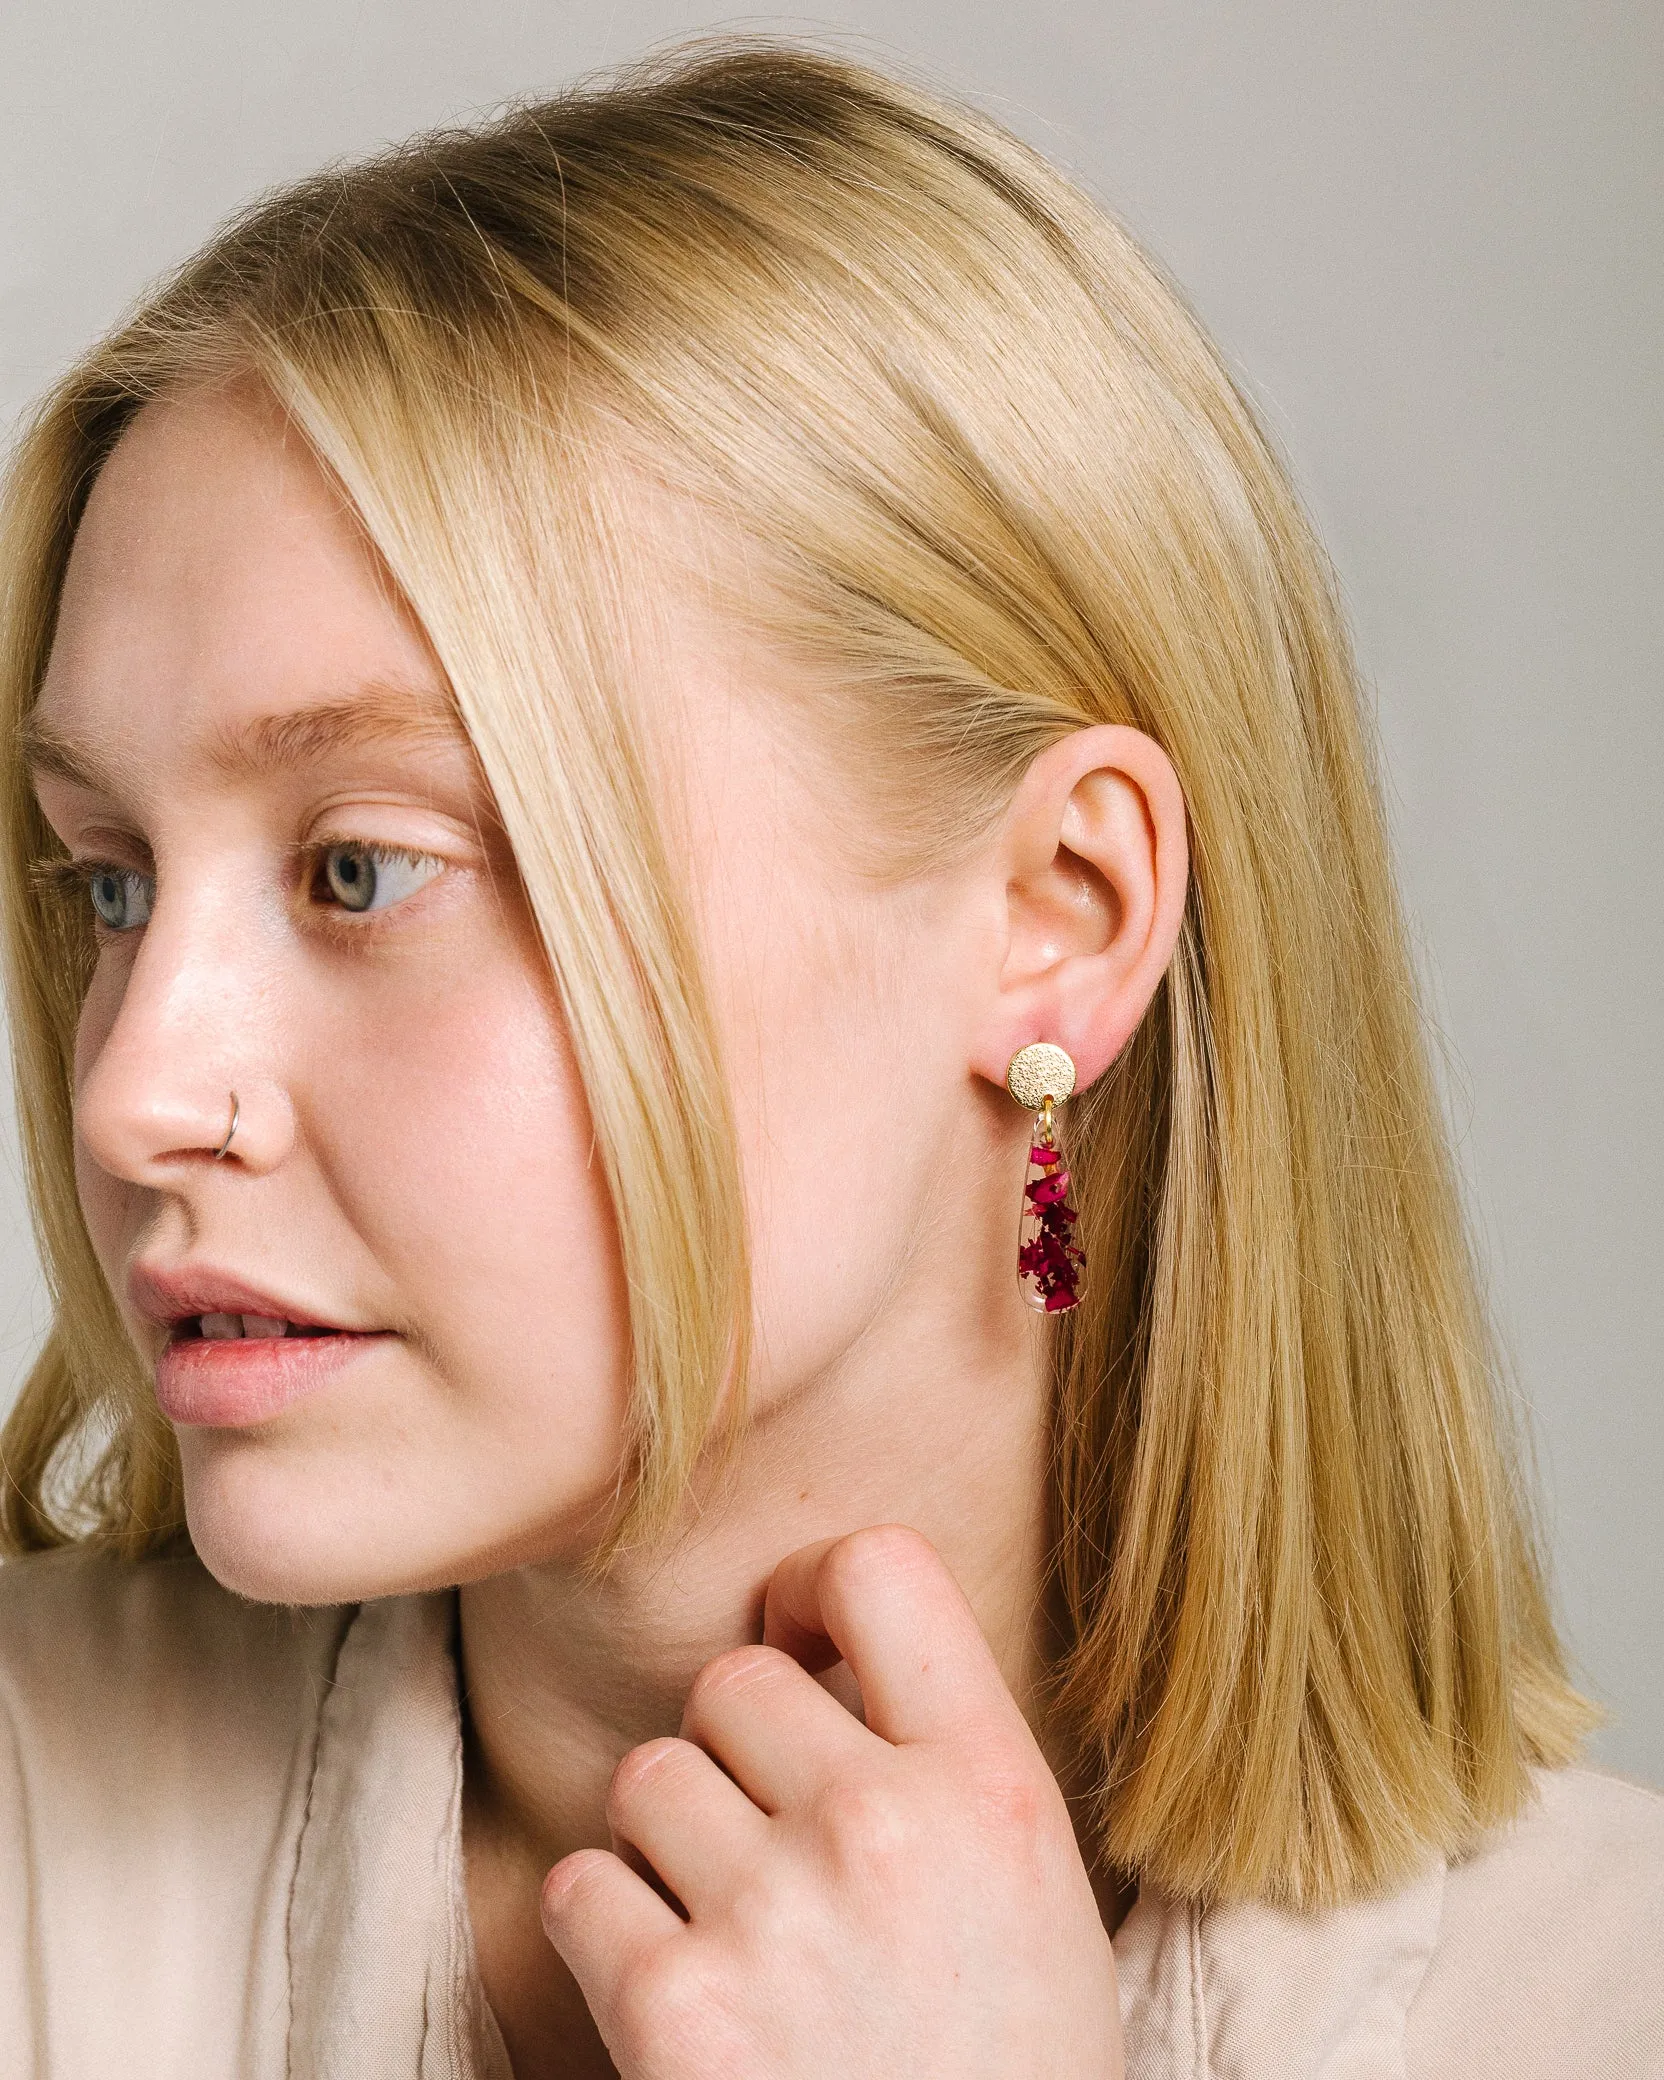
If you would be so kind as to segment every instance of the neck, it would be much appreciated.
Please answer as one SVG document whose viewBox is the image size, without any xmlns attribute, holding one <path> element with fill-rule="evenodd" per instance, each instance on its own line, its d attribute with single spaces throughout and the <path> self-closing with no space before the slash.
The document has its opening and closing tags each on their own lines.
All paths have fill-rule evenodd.
<svg viewBox="0 0 1664 2080">
<path fill-rule="evenodd" d="M 469 1897 L 482 1976 L 517 2074 L 579 2076 L 612 2072 L 580 1994 L 541 1934 L 536 1901 L 547 1868 L 578 1847 L 611 1846 L 605 1802 L 615 1764 L 635 1744 L 679 1730 L 684 1698 L 699 1668 L 724 1649 L 760 1639 L 764 1594 L 776 1564 L 799 1547 L 872 1524 L 902 1521 L 929 1536 L 966 1592 L 1017 1700 L 1036 1724 L 1038 1688 L 1049 1646 L 1043 1610 L 1049 1410 L 1046 1324 L 1020 1306 L 1004 1256 L 982 1284 L 985 1305 L 965 1304 L 965 1282 L 941 1277 L 915 1290 L 831 1369 L 768 1404 L 748 1425 L 737 1459 L 702 1485 L 673 1535 L 651 1551 L 626 1553 L 602 1574 L 575 1560 L 546 1560 L 462 1588 L 460 1654 L 468 1723 L 464 1805 Z M 1099 1900 L 1112 1930 L 1126 1904 L 1107 1881 Z M 956 1305 L 931 1304 L 930 1291 L 955 1295 Z"/>
<path fill-rule="evenodd" d="M 466 1586 L 461 1593 L 461 1667 L 470 1723 L 469 1802 L 477 1820 L 543 1868 L 577 1847 L 609 1844 L 604 1802 L 614 1765 L 631 1746 L 678 1729 L 684 1697 L 699 1668 L 723 1649 L 760 1638 L 763 1598 L 773 1567 L 798 1547 L 873 1523 L 906 1522 L 933 1540 L 968 1596 L 1020 1703 L 1031 1712 L 1045 1650 L 1040 1608 L 1045 1534 L 1044 1473 L 1049 1446 L 1042 1325 L 1024 1312 L 999 1310 L 997 1335 L 950 1340 L 929 1308 L 900 1311 L 904 1330 L 845 1360 L 836 1373 L 784 1397 L 751 1423 L 737 1459 L 707 1481 L 671 1537 L 650 1551 L 624 1554 L 599 1577 L 579 1561 L 545 1561 Z"/>
</svg>

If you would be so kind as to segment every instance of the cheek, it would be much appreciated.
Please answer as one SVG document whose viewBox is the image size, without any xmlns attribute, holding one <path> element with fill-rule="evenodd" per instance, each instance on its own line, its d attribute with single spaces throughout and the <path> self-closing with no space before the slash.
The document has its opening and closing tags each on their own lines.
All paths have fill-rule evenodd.
<svg viewBox="0 0 1664 2080">
<path fill-rule="evenodd" d="M 964 1052 L 951 979 L 929 973 L 930 945 L 899 898 L 865 892 L 828 902 L 815 877 L 805 877 L 795 894 L 731 921 L 713 952 L 719 1022 L 732 1064 L 738 1134 L 750 1212 L 760 1365 L 754 1389 L 759 1406 L 827 1367 L 868 1327 L 906 1269 L 910 1250 L 928 1224 L 930 1183 L 944 1135 L 943 1106 L 956 1090 L 955 1051 Z"/>
<path fill-rule="evenodd" d="M 182 1435 L 194 1534 L 216 1575 L 255 1597 L 314 1602 L 435 1585 L 575 1550 L 591 1537 L 613 1494 L 626 1441 L 628 1324 L 614 1225 L 576 1068 L 542 986 L 511 954 L 483 943 L 472 958 L 428 975 L 418 999 L 384 989 L 350 1015 L 320 991 L 304 1058 L 289 1039 L 307 1168 L 285 1208 L 306 1248 L 340 1252 L 329 1274 L 374 1296 L 374 1315 L 404 1337 L 338 1395 L 301 1403 L 262 1440 Z"/>
<path fill-rule="evenodd" d="M 383 1047 L 345 1030 L 328 1098 L 317 1103 L 321 1165 L 351 1224 L 391 1280 L 443 1367 L 505 1385 L 527 1372 L 544 1376 L 549 1354 L 560 1351 L 590 1377 L 622 1347 L 623 1282 L 610 1203 L 576 1066 L 547 990 L 518 963 L 505 960 L 496 970 L 484 963 L 383 1026 Z"/>
<path fill-rule="evenodd" d="M 75 1181 L 82 1218 L 94 1255 L 114 1296 L 121 1294 L 126 1267 L 146 1218 L 146 1208 L 138 1195 L 92 1161 L 77 1140 L 75 1146 Z"/>
<path fill-rule="evenodd" d="M 126 1258 L 147 1211 L 143 1195 L 92 1160 L 77 1135 L 74 1146 L 75 1182 L 83 1217 L 95 1254 L 113 1286 L 118 1289 Z M 77 1095 L 110 1035 L 120 1008 L 124 979 L 117 959 L 107 949 L 97 964 L 77 1021 L 73 1066 L 73 1086 Z"/>
</svg>

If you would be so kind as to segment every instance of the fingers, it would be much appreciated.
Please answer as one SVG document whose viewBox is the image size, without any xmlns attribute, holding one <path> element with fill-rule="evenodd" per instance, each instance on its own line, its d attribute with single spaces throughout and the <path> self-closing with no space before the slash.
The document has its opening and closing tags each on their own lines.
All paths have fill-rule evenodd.
<svg viewBox="0 0 1664 2080">
<path fill-rule="evenodd" d="M 934 1548 L 920 1534 L 898 1525 L 865 1530 L 794 1553 L 776 1568 L 765 1602 L 764 1640 L 808 1666 L 824 1666 L 840 1654 L 859 1681 L 869 1727 L 891 1742 L 955 1740 L 992 1731 L 1027 1730 L 971 1608 Z"/>
<path fill-rule="evenodd" d="M 613 2005 L 613 1989 L 644 1972 L 662 1946 L 684 1928 L 674 1910 L 616 1856 L 597 1848 L 569 1854 L 550 1870 L 542 1887 L 541 1914 L 545 1932 L 572 1972 L 599 2024 Z"/>
<path fill-rule="evenodd" d="M 700 1672 L 689 1694 L 681 1729 L 682 1737 L 709 1752 L 766 1815 L 813 1796 L 834 1774 L 858 1761 L 874 1744 L 874 1736 L 788 1655 L 766 1645 L 737 1649 L 716 1658 Z"/>
<path fill-rule="evenodd" d="M 694 1917 L 711 1901 L 726 1897 L 761 1854 L 767 1821 L 757 1807 L 705 1752 L 686 1740 L 661 1739 L 639 1746 L 624 1756 L 613 1776 L 606 1815 L 615 1836 L 639 1852 Z"/>
</svg>

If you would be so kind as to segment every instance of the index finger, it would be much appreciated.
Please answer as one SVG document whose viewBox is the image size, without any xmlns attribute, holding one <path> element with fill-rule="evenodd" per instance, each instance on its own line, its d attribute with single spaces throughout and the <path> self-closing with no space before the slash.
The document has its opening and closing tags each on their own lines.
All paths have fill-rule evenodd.
<svg viewBox="0 0 1664 2080">
<path fill-rule="evenodd" d="M 765 1603 L 764 1640 L 815 1670 L 842 1656 L 859 1682 L 869 1728 L 893 1743 L 947 1741 L 972 1731 L 1028 1729 L 970 1606 L 935 1549 L 917 1531 L 896 1525 L 870 1528 L 802 1549 L 778 1564 Z"/>
</svg>

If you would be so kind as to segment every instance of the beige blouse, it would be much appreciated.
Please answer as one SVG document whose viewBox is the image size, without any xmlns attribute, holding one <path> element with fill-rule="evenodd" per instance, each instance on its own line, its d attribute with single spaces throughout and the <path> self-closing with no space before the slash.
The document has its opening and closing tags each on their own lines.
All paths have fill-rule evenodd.
<svg viewBox="0 0 1664 2080">
<path fill-rule="evenodd" d="M 185 1557 L 128 1565 L 72 1550 L 0 1568 L 0 1821 L 9 1850 L 0 1877 L 0 2071 L 47 2080 L 511 2080 L 474 1967 L 460 1853 L 461 1744 L 449 1594 L 394 1598 L 351 1609 L 291 1611 L 241 1602 Z M 1309 1918 L 1254 1905 L 1205 1910 L 1145 1890 L 1116 1936 L 1130 2080 L 1655 2080 L 1664 2074 L 1664 1795 L 1583 1769 L 1543 1775 L 1530 1813 L 1462 1863 L 1435 1862 L 1396 1895 Z"/>
</svg>

